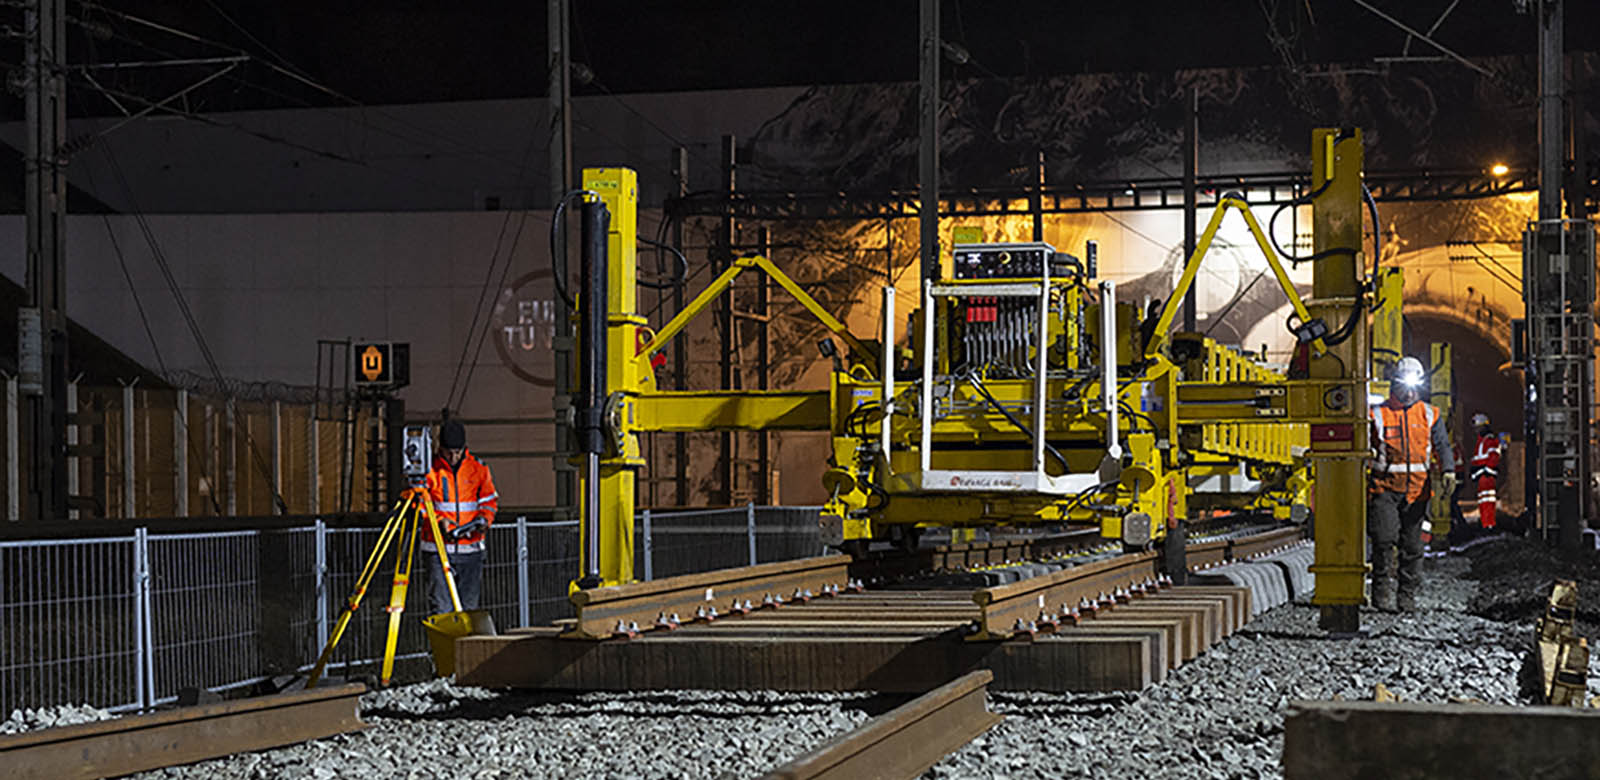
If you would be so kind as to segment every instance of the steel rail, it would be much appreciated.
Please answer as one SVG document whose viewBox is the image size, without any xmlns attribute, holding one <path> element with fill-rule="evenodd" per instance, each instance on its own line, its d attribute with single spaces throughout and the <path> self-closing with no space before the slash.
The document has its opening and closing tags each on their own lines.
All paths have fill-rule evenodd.
<svg viewBox="0 0 1600 780">
<path fill-rule="evenodd" d="M 776 606 L 796 600 L 826 596 L 849 588 L 849 555 L 831 555 L 693 574 L 629 584 L 576 591 L 570 596 L 577 616 L 563 637 L 585 639 L 604 639 L 656 629 L 669 629 L 701 619 L 725 617 L 749 610 Z"/>
<path fill-rule="evenodd" d="M 982 611 L 970 640 L 999 640 L 1051 631 L 1060 625 L 1070 625 L 1090 616 L 1081 613 L 1080 604 L 1095 612 L 1140 598 L 1159 581 L 1162 570 L 1160 556 L 1156 551 L 1121 555 L 1068 568 L 1047 575 L 974 591 L 972 599 Z M 1296 526 L 1227 538 L 1197 542 L 1187 546 L 1190 566 L 1201 566 L 1226 560 L 1240 560 L 1281 548 L 1305 538 L 1305 528 Z"/>
<path fill-rule="evenodd" d="M 0 737 L 0 774 L 15 780 L 55 780 L 120 776 L 234 754 L 288 745 L 366 728 L 359 718 L 359 696 L 367 691 L 363 684 L 350 684 L 190 707 L 85 724 L 51 728 Z"/>
<path fill-rule="evenodd" d="M 867 722 L 861 727 L 787 763 L 764 776 L 776 780 L 808 780 L 832 778 L 914 778 L 1000 721 L 1003 717 L 988 711 L 986 701 L 987 687 L 994 677 L 989 670 L 979 670 L 965 675 Z"/>
<path fill-rule="evenodd" d="M 1229 558 L 1235 560 L 1243 560 L 1260 554 L 1273 552 L 1305 539 L 1305 530 L 1301 527 L 1295 526 L 1229 539 Z"/>
<path fill-rule="evenodd" d="M 1097 608 L 1112 606 L 1104 599 L 1156 582 L 1160 572 L 1160 555 L 1154 551 L 1121 555 L 1064 569 L 1050 574 L 974 591 L 972 598 L 981 611 L 975 631 L 969 638 L 976 641 L 1003 639 L 1053 628 L 1058 622 L 1075 622 L 1073 610 L 1085 601 Z"/>
<path fill-rule="evenodd" d="M 575 619 L 564 622 L 563 638 L 594 640 L 631 637 L 651 630 L 670 630 L 699 621 L 732 617 L 805 599 L 834 595 L 870 578 L 886 579 L 905 574 L 977 569 L 1078 554 L 1105 546 L 1097 531 L 1080 531 L 1027 539 L 953 544 L 896 555 L 876 555 L 858 561 L 840 554 L 735 568 L 574 592 Z M 1068 612 L 1085 600 L 1098 605 L 1102 597 L 1121 592 L 1124 600 L 1139 594 L 1161 574 L 1160 556 L 1156 551 L 1114 556 L 1070 567 L 1048 575 L 975 591 L 971 597 L 982 613 L 972 640 L 999 639 L 1053 628 L 1056 622 L 1071 622 Z M 1188 546 L 1191 564 L 1198 566 L 1241 558 L 1282 547 L 1304 537 L 1304 530 L 1294 526 L 1255 534 L 1198 541 Z"/>
</svg>

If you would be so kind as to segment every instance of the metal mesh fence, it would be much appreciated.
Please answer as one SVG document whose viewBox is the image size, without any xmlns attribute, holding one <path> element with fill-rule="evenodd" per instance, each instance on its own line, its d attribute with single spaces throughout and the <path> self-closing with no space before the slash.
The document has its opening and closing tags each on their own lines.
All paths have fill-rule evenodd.
<svg viewBox="0 0 1600 780">
<path fill-rule="evenodd" d="M 188 687 L 218 688 L 255 680 L 263 672 L 261 635 L 266 624 L 261 613 L 278 602 L 261 600 L 262 588 L 288 572 L 266 564 L 260 531 L 244 531 L 225 533 L 148 536 L 153 695 L 157 704 L 176 699 L 180 689 Z"/>
<path fill-rule="evenodd" d="M 219 690 L 249 685 L 274 675 L 310 669 L 382 532 L 377 528 L 327 528 L 321 524 L 301 528 L 150 535 L 139 529 L 132 537 L 0 542 L 0 715 L 17 708 L 84 703 L 111 709 L 138 709 L 173 701 L 187 688 Z M 646 535 L 642 516 L 636 544 L 640 576 L 663 577 L 818 554 L 816 507 L 746 507 L 653 515 Z M 579 574 L 579 530 L 576 522 L 528 522 L 526 517 L 503 517 L 490 531 L 482 603 L 503 630 L 572 616 L 567 584 Z M 391 545 L 333 656 L 328 672 L 345 676 L 375 674 L 385 646 L 396 547 Z M 428 644 L 419 620 L 429 612 L 425 554 L 418 549 L 399 633 L 395 679 L 413 679 L 429 674 Z"/>
<path fill-rule="evenodd" d="M 136 587 L 137 551 L 134 538 L 77 539 L 70 542 L 0 542 L 0 716 L 18 708 L 45 706 L 69 702 L 90 702 L 111 709 L 129 709 L 141 706 L 142 627 Z"/>
<path fill-rule="evenodd" d="M 527 550 L 528 602 L 528 625 L 543 625 L 560 618 L 572 617 L 574 613 L 567 591 L 568 583 L 579 576 L 579 536 L 577 522 L 527 523 L 526 528 Z"/>
<path fill-rule="evenodd" d="M 662 513 L 650 511 L 640 515 L 635 524 L 635 571 L 641 579 L 657 579 L 718 569 L 818 555 L 822 553 L 818 524 L 819 507 L 747 507 Z"/>
</svg>

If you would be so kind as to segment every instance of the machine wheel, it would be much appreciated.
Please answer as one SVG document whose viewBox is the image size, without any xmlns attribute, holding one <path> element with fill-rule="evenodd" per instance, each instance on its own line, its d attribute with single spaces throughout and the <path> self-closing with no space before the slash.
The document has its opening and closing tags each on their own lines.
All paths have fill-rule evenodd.
<svg viewBox="0 0 1600 780">
<path fill-rule="evenodd" d="M 866 557 L 868 550 L 869 540 L 863 539 L 854 539 L 845 541 L 838 545 L 839 551 L 844 554 L 849 555 L 856 560 L 860 560 Z"/>
</svg>

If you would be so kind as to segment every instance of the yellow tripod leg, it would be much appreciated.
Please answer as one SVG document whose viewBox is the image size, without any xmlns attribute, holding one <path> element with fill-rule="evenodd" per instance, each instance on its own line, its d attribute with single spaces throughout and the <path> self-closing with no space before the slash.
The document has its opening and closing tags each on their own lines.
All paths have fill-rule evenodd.
<svg viewBox="0 0 1600 780">
<path fill-rule="evenodd" d="M 392 677 L 401 617 L 404 610 L 415 552 L 416 541 L 419 534 L 417 524 L 420 515 L 413 505 L 410 523 L 402 526 L 400 543 L 397 547 L 395 571 L 389 604 L 386 608 L 389 614 L 388 626 L 380 679 L 382 685 L 387 686 Z"/>
<path fill-rule="evenodd" d="M 387 520 L 372 553 L 368 557 L 347 601 L 347 606 L 341 614 L 308 678 L 307 689 L 315 687 L 349 623 L 362 600 L 367 588 L 377 571 L 385 551 L 402 525 L 402 519 L 411 502 L 409 498 L 393 512 Z"/>
</svg>

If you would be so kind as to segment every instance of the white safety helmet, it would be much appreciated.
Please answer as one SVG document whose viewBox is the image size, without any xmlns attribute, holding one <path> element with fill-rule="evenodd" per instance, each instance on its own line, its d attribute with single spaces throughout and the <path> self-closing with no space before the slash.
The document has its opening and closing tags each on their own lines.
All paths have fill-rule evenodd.
<svg viewBox="0 0 1600 780">
<path fill-rule="evenodd" d="M 1420 361 L 1414 357 L 1407 356 L 1401 359 L 1395 366 L 1393 373 L 1393 381 L 1408 387 L 1416 388 L 1422 385 L 1426 377 L 1426 372 Z"/>
<path fill-rule="evenodd" d="M 1471 424 L 1475 427 L 1484 427 L 1490 424 L 1489 417 L 1484 413 L 1480 412 L 1474 414 L 1471 419 Z"/>
</svg>

